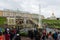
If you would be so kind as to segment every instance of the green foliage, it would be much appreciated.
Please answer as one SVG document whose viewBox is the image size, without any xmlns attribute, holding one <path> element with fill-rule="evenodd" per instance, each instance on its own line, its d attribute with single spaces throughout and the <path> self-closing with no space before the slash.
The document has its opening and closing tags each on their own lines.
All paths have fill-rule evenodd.
<svg viewBox="0 0 60 40">
<path fill-rule="evenodd" d="M 23 36 L 28 36 L 28 33 L 24 32 L 20 32 L 20 35 Z"/>
<path fill-rule="evenodd" d="M 60 20 L 50 20 L 44 19 L 43 18 L 42 23 L 48 24 L 49 27 L 56 28 L 60 28 Z"/>
<path fill-rule="evenodd" d="M 6 24 L 4 23 L 8 20 L 4 17 L 0 17 L 0 25 Z"/>
</svg>

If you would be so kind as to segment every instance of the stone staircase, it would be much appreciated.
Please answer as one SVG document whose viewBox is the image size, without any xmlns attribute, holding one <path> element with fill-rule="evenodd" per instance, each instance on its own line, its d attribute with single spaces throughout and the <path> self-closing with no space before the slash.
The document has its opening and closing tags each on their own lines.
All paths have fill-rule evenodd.
<svg viewBox="0 0 60 40">
<path fill-rule="evenodd" d="M 37 20 L 34 20 L 30 18 L 31 21 L 36 24 L 38 28 L 42 28 L 41 24 L 39 24 L 39 20 L 37 23 Z"/>
</svg>

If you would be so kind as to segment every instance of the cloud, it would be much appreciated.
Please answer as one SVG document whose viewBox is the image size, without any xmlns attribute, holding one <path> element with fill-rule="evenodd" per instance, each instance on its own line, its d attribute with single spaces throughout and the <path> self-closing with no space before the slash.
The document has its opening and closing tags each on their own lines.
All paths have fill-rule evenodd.
<svg viewBox="0 0 60 40">
<path fill-rule="evenodd" d="M 38 8 L 39 8 L 39 1 L 36 0 L 21 0 L 21 1 L 19 1 L 19 2 L 17 0 L 14 0 L 15 2 L 18 2 L 17 4 L 20 6 L 18 8 L 19 8 L 25 11 L 28 11 L 28 12 L 38 13 L 38 11 L 39 9 Z M 20 4 L 19 2 L 21 2 Z"/>
<path fill-rule="evenodd" d="M 12 6 L 7 3 L 0 2 L 0 9 L 3 8 L 12 8 L 10 7 Z"/>
<path fill-rule="evenodd" d="M 51 15 L 53 11 L 55 15 L 57 17 L 59 17 L 60 13 L 59 15 L 60 11 L 60 7 L 58 6 L 49 6 L 45 8 L 43 8 L 41 9 L 41 13 L 46 17 L 52 16 Z"/>
<path fill-rule="evenodd" d="M 38 10 L 39 6 L 39 1 L 41 0 L 2 0 L 0 3 L 0 8 L 7 9 L 15 9 L 16 10 L 18 8 L 20 10 L 31 12 L 36 13 L 38 13 L 39 8 Z"/>
<path fill-rule="evenodd" d="M 51 16 L 52 12 L 53 9 L 54 12 L 56 17 L 60 17 L 59 14 L 60 16 L 60 0 L 40 0 L 41 6 L 41 14 L 45 16 L 46 17 L 47 17 Z"/>
<path fill-rule="evenodd" d="M 35 13 L 39 13 L 39 4 L 40 2 L 41 10 L 41 14 L 45 16 L 46 17 L 52 16 L 51 15 L 53 9 L 55 14 L 58 18 L 60 16 L 59 12 L 60 14 L 60 0 L 1 0 L 0 3 L 0 9 L 7 9 L 5 8 L 15 10 L 18 8 L 19 10 L 31 12 L 32 14 L 32 12 Z"/>
</svg>

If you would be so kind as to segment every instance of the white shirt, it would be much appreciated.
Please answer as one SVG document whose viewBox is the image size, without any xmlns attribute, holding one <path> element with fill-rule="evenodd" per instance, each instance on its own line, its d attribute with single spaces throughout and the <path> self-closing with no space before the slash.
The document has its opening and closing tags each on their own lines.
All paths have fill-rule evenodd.
<svg viewBox="0 0 60 40">
<path fill-rule="evenodd" d="M 58 34 L 58 40 L 60 40 L 60 34 Z"/>
</svg>

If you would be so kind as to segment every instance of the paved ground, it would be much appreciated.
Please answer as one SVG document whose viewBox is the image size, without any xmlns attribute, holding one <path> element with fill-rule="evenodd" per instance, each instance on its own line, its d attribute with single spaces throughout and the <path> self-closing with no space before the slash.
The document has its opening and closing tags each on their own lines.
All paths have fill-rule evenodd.
<svg viewBox="0 0 60 40">
<path fill-rule="evenodd" d="M 31 40 L 27 37 L 21 37 L 22 40 Z"/>
<path fill-rule="evenodd" d="M 21 40 L 32 40 L 30 38 L 26 37 L 21 37 Z"/>
</svg>

